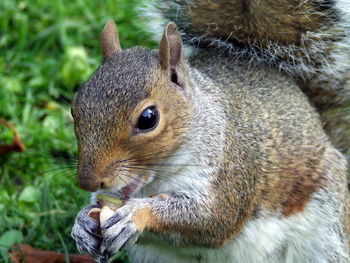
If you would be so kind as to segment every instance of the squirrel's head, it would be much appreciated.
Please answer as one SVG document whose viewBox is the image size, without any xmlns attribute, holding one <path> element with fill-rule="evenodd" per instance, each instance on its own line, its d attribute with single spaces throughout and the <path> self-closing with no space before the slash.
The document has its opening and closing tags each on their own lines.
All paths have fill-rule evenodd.
<svg viewBox="0 0 350 263">
<path fill-rule="evenodd" d="M 130 195 L 137 189 L 150 180 L 153 166 L 162 162 L 175 151 L 183 143 L 191 110 L 189 86 L 186 67 L 183 57 L 182 41 L 175 24 L 169 23 L 165 29 L 160 44 L 159 50 L 147 50 L 139 48 L 135 48 L 123 51 L 119 43 L 117 29 L 113 21 L 108 21 L 101 35 L 101 44 L 104 62 L 87 82 L 77 93 L 74 99 L 72 107 L 79 153 L 77 181 L 82 188 L 89 191 L 95 191 L 101 188 L 119 190 L 126 195 Z"/>
</svg>

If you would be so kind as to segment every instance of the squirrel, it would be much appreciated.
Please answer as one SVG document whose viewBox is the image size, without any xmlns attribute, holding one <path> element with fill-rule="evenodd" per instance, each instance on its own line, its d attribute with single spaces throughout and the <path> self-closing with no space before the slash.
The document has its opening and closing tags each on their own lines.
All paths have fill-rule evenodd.
<svg viewBox="0 0 350 263">
<path fill-rule="evenodd" d="M 350 79 L 347 71 L 350 67 L 350 14 L 349 1 L 343 0 L 278 1 L 260 0 L 195 0 L 168 0 L 147 7 L 145 13 L 152 25 L 153 31 L 162 31 L 158 50 L 148 50 L 137 47 L 122 51 L 116 26 L 111 20 L 105 25 L 100 38 L 103 57 L 103 63 L 73 98 L 72 109 L 78 146 L 78 164 L 77 179 L 81 188 L 93 192 L 90 205 L 79 212 L 72 230 L 78 249 L 93 256 L 100 262 L 108 262 L 120 250 L 126 249 L 132 262 L 232 262 L 275 263 L 350 262 L 350 200 L 346 180 L 348 165 L 346 155 L 349 151 L 349 119 L 345 109 L 349 104 Z M 98 206 L 97 193 L 120 197 L 124 203 L 102 227 L 87 212 Z M 185 58 L 184 45 L 191 46 L 191 54 Z"/>
</svg>

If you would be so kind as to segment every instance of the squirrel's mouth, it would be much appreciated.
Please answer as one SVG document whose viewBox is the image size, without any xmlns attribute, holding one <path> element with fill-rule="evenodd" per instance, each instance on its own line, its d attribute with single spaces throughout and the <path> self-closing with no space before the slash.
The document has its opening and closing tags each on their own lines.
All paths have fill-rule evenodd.
<svg viewBox="0 0 350 263">
<path fill-rule="evenodd" d="M 113 180 L 109 182 L 109 187 L 107 184 L 98 191 L 100 193 L 108 193 L 117 196 L 122 199 L 126 199 L 131 198 L 136 196 L 140 189 L 149 184 L 152 180 L 154 176 L 152 172 L 140 174 L 136 173 L 132 173 L 130 172 L 126 177 L 125 174 L 114 174 L 114 178 L 118 180 Z"/>
<path fill-rule="evenodd" d="M 134 179 L 132 182 L 125 186 L 120 189 L 122 190 L 120 190 L 123 196 L 127 198 L 132 196 L 136 191 L 137 189 L 138 191 L 138 187 L 140 184 L 142 182 Z"/>
<path fill-rule="evenodd" d="M 120 195 L 122 195 L 123 198 L 128 198 L 132 197 L 144 186 L 149 182 L 150 176 L 148 175 L 143 175 L 141 176 L 140 175 L 133 177 L 133 178 L 129 183 L 124 186 L 121 187 L 119 191 Z"/>
</svg>

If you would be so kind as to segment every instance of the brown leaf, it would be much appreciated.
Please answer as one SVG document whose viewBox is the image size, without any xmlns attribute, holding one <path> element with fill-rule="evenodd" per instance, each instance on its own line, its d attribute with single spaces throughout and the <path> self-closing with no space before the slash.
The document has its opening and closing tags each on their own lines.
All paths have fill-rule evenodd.
<svg viewBox="0 0 350 263">
<path fill-rule="evenodd" d="M 13 250 L 10 254 L 11 261 L 14 263 L 65 263 L 65 256 L 63 253 L 59 253 L 54 251 L 38 250 L 26 244 L 21 244 L 23 245 L 15 246 Z M 81 255 L 73 254 L 69 255 L 70 263 L 95 263 L 95 260 L 91 256 L 85 255 Z"/>
<path fill-rule="evenodd" d="M 3 155 L 12 152 L 22 152 L 25 148 L 25 147 L 20 138 L 19 135 L 13 125 L 9 122 L 3 119 L 0 119 L 0 124 L 2 124 L 9 128 L 12 132 L 14 136 L 13 141 L 11 144 L 0 144 L 0 155 Z"/>
</svg>

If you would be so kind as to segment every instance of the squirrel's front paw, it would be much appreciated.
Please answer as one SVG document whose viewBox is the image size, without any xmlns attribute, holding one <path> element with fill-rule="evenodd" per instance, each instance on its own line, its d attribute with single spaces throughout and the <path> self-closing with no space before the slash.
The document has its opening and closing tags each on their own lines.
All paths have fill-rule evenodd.
<svg viewBox="0 0 350 263">
<path fill-rule="evenodd" d="M 118 209 L 116 211 L 114 215 L 106 221 L 105 225 L 101 229 L 103 234 L 103 238 L 102 243 L 100 247 L 100 254 L 106 256 L 112 255 L 122 249 L 125 249 L 133 245 L 137 240 L 140 235 L 143 231 L 146 225 L 144 214 L 151 210 L 151 199 L 146 198 L 144 199 L 132 199 L 128 201 L 125 205 Z M 139 220 L 142 216 L 143 220 Z"/>
<path fill-rule="evenodd" d="M 91 255 L 96 258 L 100 258 L 99 249 L 102 241 L 102 237 L 98 234 L 100 230 L 100 227 L 97 221 L 89 217 L 88 214 L 89 211 L 96 206 L 91 205 L 86 207 L 80 211 L 77 217 L 71 233 L 72 238 L 76 241 L 77 247 L 79 251 L 87 253 Z"/>
</svg>

